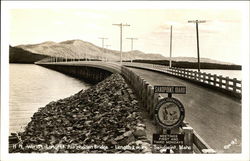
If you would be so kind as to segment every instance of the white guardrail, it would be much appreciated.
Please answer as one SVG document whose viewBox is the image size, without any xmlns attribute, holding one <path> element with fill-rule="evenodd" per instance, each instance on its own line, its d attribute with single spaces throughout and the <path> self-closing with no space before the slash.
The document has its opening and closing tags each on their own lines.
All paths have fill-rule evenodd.
<svg viewBox="0 0 250 161">
<path fill-rule="evenodd" d="M 199 72 L 181 68 L 170 68 L 167 66 L 151 64 L 143 63 L 124 63 L 125 66 L 138 68 L 147 69 L 155 71 L 157 71 L 173 75 L 177 77 L 184 78 L 188 80 L 194 81 L 206 85 L 229 92 L 230 94 L 235 96 L 239 98 L 241 98 L 242 88 L 242 81 L 235 78 L 233 78 L 225 77 L 221 75 L 211 74 L 212 73 Z"/>
</svg>

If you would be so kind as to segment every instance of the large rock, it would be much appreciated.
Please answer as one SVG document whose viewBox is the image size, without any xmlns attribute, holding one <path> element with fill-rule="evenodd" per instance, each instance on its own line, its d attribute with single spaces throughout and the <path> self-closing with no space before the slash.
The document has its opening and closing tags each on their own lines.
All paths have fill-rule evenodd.
<svg viewBox="0 0 250 161">
<path fill-rule="evenodd" d="M 117 74 L 113 74 L 108 78 L 94 86 L 84 91 L 81 91 L 70 97 L 51 102 L 43 108 L 39 108 L 38 112 L 34 113 L 31 121 L 27 126 L 24 132 L 18 134 L 14 139 L 10 137 L 11 144 L 13 144 L 13 140 L 17 142 L 16 138 L 21 137 L 18 141 L 20 145 L 25 146 L 32 144 L 33 145 L 43 145 L 44 147 L 64 145 L 64 148 L 55 149 L 43 148 L 39 149 L 25 148 L 10 148 L 10 152 L 20 152 L 24 153 L 31 152 L 68 153 L 101 153 L 105 152 L 110 153 L 126 152 L 123 150 L 113 148 L 118 145 L 125 146 L 133 142 L 140 140 L 144 142 L 146 135 L 145 130 L 145 126 L 140 115 L 138 101 L 134 99 L 133 93 L 121 75 Z M 98 145 L 109 146 L 109 149 L 102 149 L 101 147 L 89 148 L 79 148 L 79 146 L 90 146 L 92 145 Z M 143 152 L 143 150 L 128 150 L 131 153 Z M 149 150 L 144 150 L 146 153 Z"/>
</svg>

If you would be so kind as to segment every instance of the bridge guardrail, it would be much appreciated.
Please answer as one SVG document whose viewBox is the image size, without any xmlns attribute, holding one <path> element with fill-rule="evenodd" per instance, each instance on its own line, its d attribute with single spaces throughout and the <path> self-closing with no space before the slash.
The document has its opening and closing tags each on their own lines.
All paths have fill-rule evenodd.
<svg viewBox="0 0 250 161">
<path fill-rule="evenodd" d="M 167 70 L 171 72 L 171 74 L 176 75 L 187 78 L 191 79 L 215 86 L 236 92 L 241 93 L 241 81 L 234 78 L 232 79 L 228 77 L 223 77 L 222 75 L 218 76 L 215 74 L 208 73 L 202 72 L 193 71 L 185 69 L 175 68 L 171 68 Z"/>
<path fill-rule="evenodd" d="M 152 70 L 155 71 L 166 73 L 177 77 L 184 78 L 188 80 L 200 83 L 200 84 L 215 88 L 220 90 L 232 96 L 239 98 L 241 98 L 242 90 L 242 81 L 235 78 L 223 77 L 222 75 L 210 74 L 212 73 L 199 72 L 186 69 L 178 68 L 173 68 L 175 67 L 170 68 L 166 66 L 160 65 L 142 63 L 130 64 L 126 63 L 128 64 L 123 64 L 126 66 L 139 68 Z"/>
<path fill-rule="evenodd" d="M 154 108 L 158 102 L 159 101 L 163 98 L 159 93 L 154 93 L 154 87 L 149 83 L 142 77 L 136 74 L 131 70 L 124 66 L 121 67 L 121 72 L 122 74 L 128 82 L 133 88 L 137 96 L 140 100 L 142 104 L 143 107 L 145 107 L 150 116 L 151 119 L 155 120 L 154 115 Z M 193 141 L 195 146 L 196 146 L 200 153 L 217 153 L 197 134 L 193 129 Z M 184 122 L 184 126 L 189 127 L 188 123 Z"/>
</svg>

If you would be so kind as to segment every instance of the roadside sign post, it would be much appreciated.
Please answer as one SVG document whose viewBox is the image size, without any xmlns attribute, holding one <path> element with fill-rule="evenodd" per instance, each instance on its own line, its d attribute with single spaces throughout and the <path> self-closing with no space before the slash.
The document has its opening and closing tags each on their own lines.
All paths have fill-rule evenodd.
<svg viewBox="0 0 250 161">
<path fill-rule="evenodd" d="M 193 151 L 193 134 L 192 130 L 188 129 L 192 127 L 182 127 L 183 122 L 185 115 L 185 110 L 183 104 L 177 99 L 172 97 L 172 94 L 186 94 L 186 87 L 184 86 L 154 86 L 154 93 L 167 93 L 169 97 L 166 97 L 160 100 L 155 107 L 154 112 L 154 116 L 155 114 L 156 121 L 162 128 L 162 132 L 159 134 L 153 134 L 153 144 L 162 146 L 165 148 L 166 146 L 166 153 L 170 153 L 170 149 L 171 150 L 177 153 L 192 153 Z M 181 127 L 182 129 L 183 130 L 179 130 Z"/>
</svg>

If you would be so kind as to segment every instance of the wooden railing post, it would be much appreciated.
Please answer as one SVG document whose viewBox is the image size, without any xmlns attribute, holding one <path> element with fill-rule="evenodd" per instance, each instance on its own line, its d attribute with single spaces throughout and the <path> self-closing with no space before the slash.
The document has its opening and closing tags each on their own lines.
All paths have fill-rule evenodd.
<svg viewBox="0 0 250 161">
<path fill-rule="evenodd" d="M 213 85 L 216 86 L 217 79 L 217 75 L 215 73 L 213 76 Z"/>
<path fill-rule="evenodd" d="M 202 73 L 203 77 L 203 84 L 206 80 L 206 73 Z"/>
<path fill-rule="evenodd" d="M 186 70 L 184 68 L 183 71 L 184 75 L 182 76 L 187 77 L 186 72 Z"/>
<path fill-rule="evenodd" d="M 199 82 L 201 79 L 201 72 L 197 72 Z"/>
<path fill-rule="evenodd" d="M 148 89 L 147 91 L 148 87 L 148 84 L 149 86 L 148 82 L 145 81 L 144 85 L 144 89 L 143 92 L 144 90 L 143 94 L 143 98 L 142 102 L 144 107 L 147 109 L 147 99 Z"/>
<path fill-rule="evenodd" d="M 142 92 L 143 90 L 142 97 L 142 102 L 144 106 L 145 93 L 147 92 L 145 92 L 146 90 L 146 81 L 147 80 L 143 79 L 143 83 Z"/>
<path fill-rule="evenodd" d="M 222 75 L 219 75 L 219 87 L 222 88 Z"/>
<path fill-rule="evenodd" d="M 212 84 L 211 79 L 211 73 L 208 73 L 208 79 L 206 81 L 209 83 L 207 84 Z"/>
<path fill-rule="evenodd" d="M 187 70 L 188 78 L 192 79 L 190 70 Z"/>
<path fill-rule="evenodd" d="M 151 118 L 151 115 L 154 111 L 154 90 L 153 86 L 150 86 L 150 94 L 149 101 L 150 99 L 149 106 L 149 114 Z"/>
<path fill-rule="evenodd" d="M 226 89 L 229 89 L 229 77 L 227 76 L 225 80 L 226 80 Z"/>
<path fill-rule="evenodd" d="M 147 90 L 145 104 L 147 105 L 145 105 L 147 109 L 148 113 L 150 111 L 151 97 L 151 90 L 149 90 L 153 87 L 151 85 L 147 83 Z"/>
<path fill-rule="evenodd" d="M 235 77 L 233 80 L 233 91 L 236 92 L 237 84 L 237 79 Z"/>
<path fill-rule="evenodd" d="M 141 91 L 139 95 L 141 101 L 143 101 L 143 92 L 144 88 L 143 90 L 144 84 L 144 79 L 142 78 L 140 78 L 140 87 Z"/>
<path fill-rule="evenodd" d="M 197 80 L 197 73 L 198 72 L 194 71 L 194 79 Z"/>
<path fill-rule="evenodd" d="M 239 85 L 240 83 L 240 92 L 242 92 L 242 82 L 240 81 Z"/>
<path fill-rule="evenodd" d="M 140 79 L 138 75 L 136 77 L 136 81 L 135 88 L 134 88 L 137 93 L 138 96 L 139 94 L 140 88 L 137 87 L 140 87 Z"/>
</svg>

